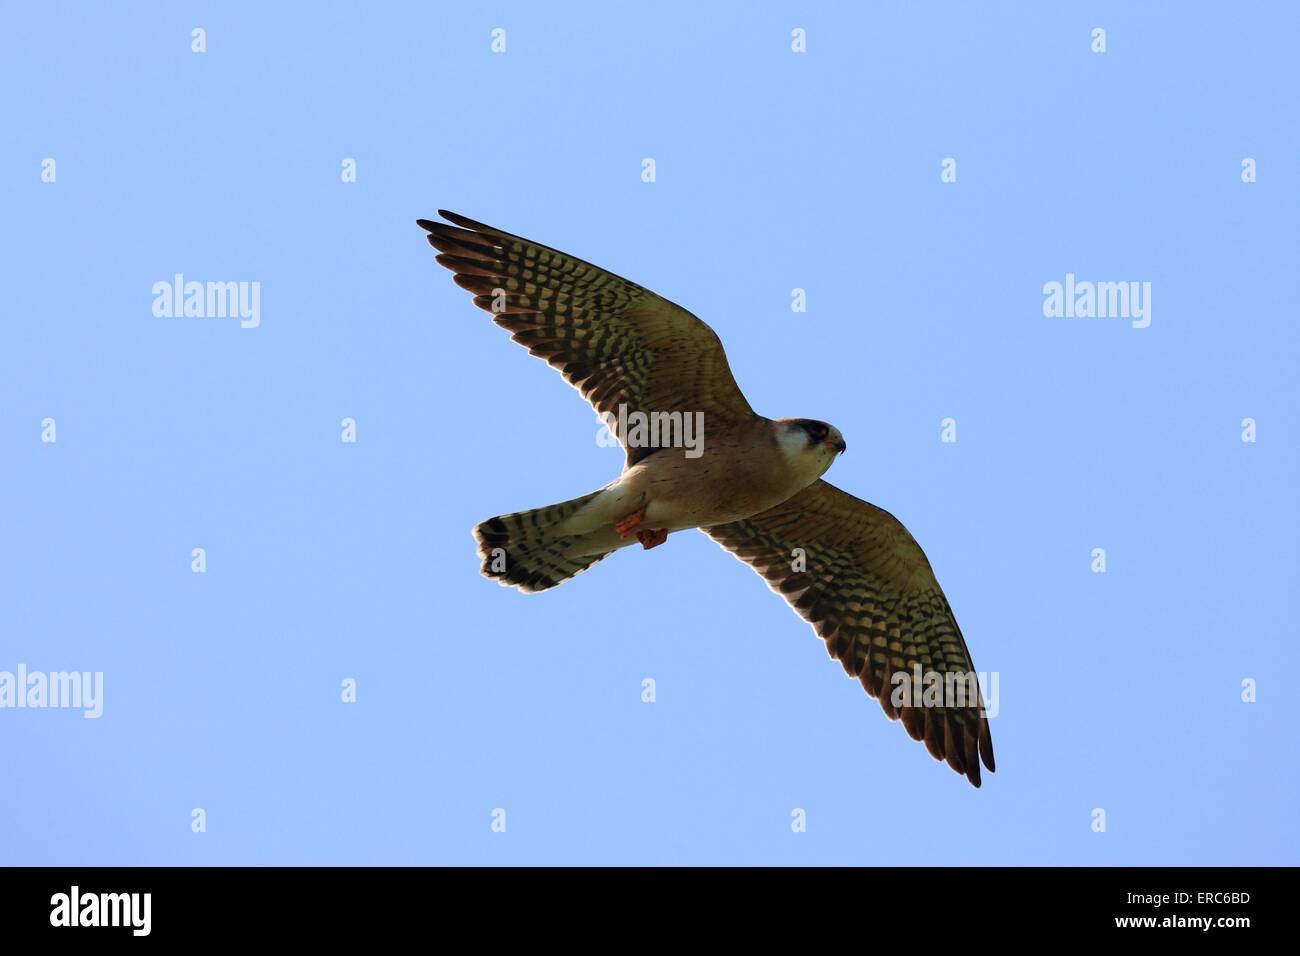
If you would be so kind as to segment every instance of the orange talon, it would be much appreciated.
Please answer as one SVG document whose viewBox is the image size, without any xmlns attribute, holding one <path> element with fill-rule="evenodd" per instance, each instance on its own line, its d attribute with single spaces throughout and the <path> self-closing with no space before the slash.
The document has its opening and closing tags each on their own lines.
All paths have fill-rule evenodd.
<svg viewBox="0 0 1300 956">
<path fill-rule="evenodd" d="M 643 506 L 641 508 L 629 515 L 614 524 L 614 530 L 618 533 L 621 538 L 626 538 L 639 528 L 645 517 L 647 507 Z"/>
<path fill-rule="evenodd" d="M 642 543 L 644 549 L 648 550 L 666 542 L 669 532 L 665 529 L 641 529 L 636 532 L 637 539 Z"/>
</svg>

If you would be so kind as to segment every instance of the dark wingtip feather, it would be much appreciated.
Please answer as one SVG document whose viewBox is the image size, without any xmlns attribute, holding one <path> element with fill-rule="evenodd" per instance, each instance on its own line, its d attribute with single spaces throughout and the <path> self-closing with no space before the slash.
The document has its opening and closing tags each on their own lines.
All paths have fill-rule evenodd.
<svg viewBox="0 0 1300 956">
<path fill-rule="evenodd" d="M 437 214 L 441 217 L 459 226 L 476 231 L 481 231 L 492 232 L 491 227 L 472 219 L 444 209 L 439 209 Z"/>
<path fill-rule="evenodd" d="M 925 735 L 924 722 L 924 715 L 921 709 L 913 706 L 906 706 L 900 709 L 900 715 L 907 732 L 912 739 L 919 741 L 924 740 Z"/>
<path fill-rule="evenodd" d="M 965 756 L 966 776 L 977 789 L 981 783 L 980 761 L 977 752 L 978 742 L 975 734 L 969 726 L 963 728 L 965 748 Z"/>
<path fill-rule="evenodd" d="M 979 752 L 985 766 L 991 772 L 995 772 L 996 768 L 993 749 L 991 741 L 991 735 L 987 728 L 987 723 L 985 723 L 982 728 L 979 740 Z"/>
<path fill-rule="evenodd" d="M 933 709 L 927 709 L 923 708 L 925 716 L 925 731 L 924 740 L 928 751 L 934 759 L 942 761 L 944 757 L 942 739 L 941 725 Z"/>
<path fill-rule="evenodd" d="M 489 264 L 482 260 L 448 253 L 440 253 L 434 258 L 437 263 L 455 272 L 459 273 L 489 277 L 499 277 L 500 270 L 491 268 Z"/>
</svg>

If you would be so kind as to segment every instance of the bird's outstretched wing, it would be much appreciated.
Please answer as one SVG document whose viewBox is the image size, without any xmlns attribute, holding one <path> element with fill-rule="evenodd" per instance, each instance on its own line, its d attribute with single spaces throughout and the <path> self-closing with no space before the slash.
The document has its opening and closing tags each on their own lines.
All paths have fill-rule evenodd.
<svg viewBox="0 0 1300 956">
<path fill-rule="evenodd" d="M 785 502 L 750 518 L 703 529 L 723 547 L 754 568 L 822 637 L 830 654 L 877 699 L 890 719 L 901 719 L 912 738 L 924 741 L 930 753 L 980 786 L 980 759 L 991 772 L 995 769 L 991 738 L 969 652 L 947 601 L 922 550 L 902 524 L 890 514 L 819 479 Z"/>
<path fill-rule="evenodd" d="M 429 233 L 428 240 L 440 253 L 435 260 L 455 273 L 456 283 L 474 294 L 474 303 L 494 315 L 494 322 L 512 333 L 512 339 L 552 365 L 604 416 L 612 416 L 615 435 L 626 448 L 628 467 L 656 449 L 630 446 L 618 427 L 620 404 L 631 413 L 702 413 L 705 435 L 755 415 L 731 375 L 721 342 L 713 330 L 689 312 L 642 287 L 577 258 L 441 209 L 438 214 L 456 225 L 416 220 Z"/>
</svg>

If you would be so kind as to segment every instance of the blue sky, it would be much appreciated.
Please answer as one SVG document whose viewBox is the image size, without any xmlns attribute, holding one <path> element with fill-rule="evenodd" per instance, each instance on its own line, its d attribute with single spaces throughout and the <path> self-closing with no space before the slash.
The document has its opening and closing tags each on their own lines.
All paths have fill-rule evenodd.
<svg viewBox="0 0 1300 956">
<path fill-rule="evenodd" d="M 6 758 L 0 862 L 30 864 L 448 863 L 471 864 L 1295 864 L 1298 511 L 1297 357 L 1297 13 L 1287 5 L 884 4 L 407 5 L 286 10 L 247 4 L 21 4 L 2 13 L 5 347 L 0 350 L 0 670 L 103 672 L 103 716 L 67 709 L 0 709 L 0 747 Z M 692 531 L 651 552 L 624 551 L 557 591 L 525 597 L 480 579 L 469 528 L 485 517 L 574 497 L 615 477 L 622 453 L 598 444 L 595 415 L 555 373 L 507 340 L 437 265 L 414 222 L 443 206 L 589 259 L 685 305 L 719 332 L 740 385 L 760 413 L 831 420 L 851 446 L 827 478 L 898 515 L 927 551 L 981 670 L 999 674 L 998 769 L 978 792 L 930 757 L 828 658 L 819 640 L 752 572 Z M 179 273 L 192 280 L 259 282 L 261 322 L 154 316 L 152 286 Z M 1077 280 L 1151 282 L 1149 328 L 1122 319 L 1045 317 L 1043 285 Z M 806 29 L 807 53 L 791 52 L 792 29 Z"/>
</svg>

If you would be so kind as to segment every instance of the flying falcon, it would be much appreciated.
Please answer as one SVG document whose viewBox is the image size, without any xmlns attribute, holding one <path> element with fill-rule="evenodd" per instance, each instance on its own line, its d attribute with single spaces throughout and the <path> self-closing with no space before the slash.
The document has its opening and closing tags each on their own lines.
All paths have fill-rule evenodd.
<svg viewBox="0 0 1300 956">
<path fill-rule="evenodd" d="M 979 787 L 981 762 L 991 772 L 995 767 L 989 728 L 964 638 L 926 557 L 909 532 L 890 514 L 837 488 L 820 478 L 847 446 L 839 430 L 824 422 L 800 418 L 769 419 L 754 412 L 732 377 L 719 337 L 696 316 L 654 293 L 578 258 L 452 213 L 438 212 L 448 223 L 418 220 L 441 263 L 515 341 L 553 366 L 589 401 L 627 451 L 622 475 L 598 491 L 558 504 L 488 519 L 474 528 L 484 575 L 525 592 L 543 591 L 568 580 L 618 549 L 638 542 L 649 550 L 680 529 L 699 528 L 761 575 L 823 638 L 829 652 L 928 752 Z M 694 449 L 646 440 L 648 419 L 683 438 L 697 421 Z"/>
</svg>

